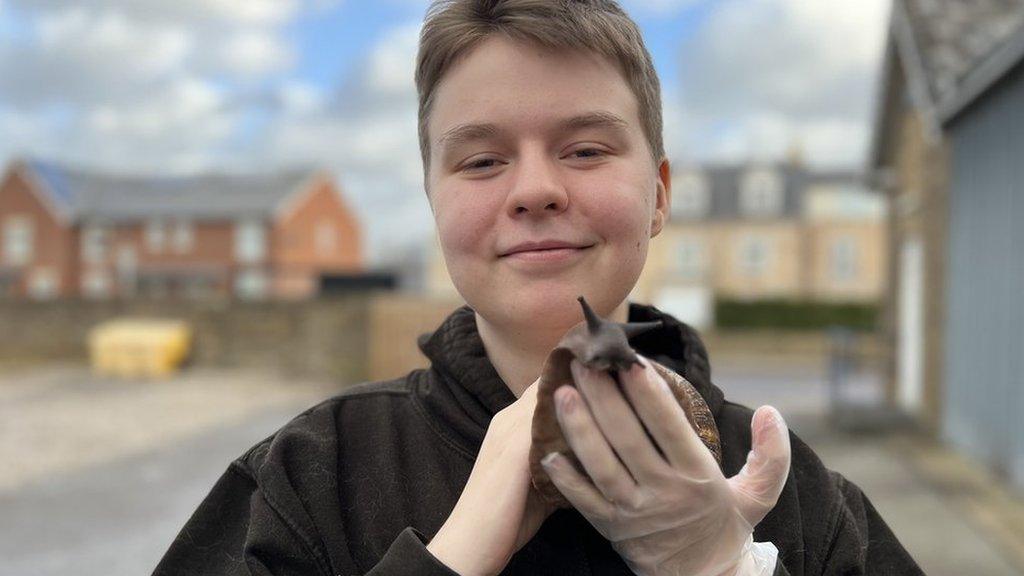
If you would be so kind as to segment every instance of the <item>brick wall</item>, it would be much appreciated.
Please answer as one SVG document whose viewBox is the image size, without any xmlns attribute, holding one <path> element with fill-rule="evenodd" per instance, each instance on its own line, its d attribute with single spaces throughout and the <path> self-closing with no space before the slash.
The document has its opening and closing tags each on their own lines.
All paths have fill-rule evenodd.
<svg viewBox="0 0 1024 576">
<path fill-rule="evenodd" d="M 0 266 L 10 264 L 3 261 L 3 228 L 12 217 L 26 218 L 31 222 L 32 234 L 31 259 L 27 263 L 17 266 L 19 279 L 11 289 L 14 296 L 28 296 L 32 282 L 41 276 L 52 278 L 54 285 L 54 297 L 74 292 L 77 284 L 77 271 L 69 254 L 77 247 L 71 229 L 58 219 L 52 208 L 32 191 L 32 184 L 20 168 L 8 172 L 0 181 Z"/>
</svg>

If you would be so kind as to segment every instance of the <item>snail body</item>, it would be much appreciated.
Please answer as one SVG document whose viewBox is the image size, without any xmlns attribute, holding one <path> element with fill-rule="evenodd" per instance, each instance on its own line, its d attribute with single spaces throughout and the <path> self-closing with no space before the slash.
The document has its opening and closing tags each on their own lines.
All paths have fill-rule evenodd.
<svg viewBox="0 0 1024 576">
<path fill-rule="evenodd" d="M 564 437 L 555 412 L 554 392 L 563 385 L 575 386 L 570 369 L 571 360 L 576 359 L 589 368 L 608 372 L 621 385 L 616 374 L 640 362 L 627 340 L 632 337 L 660 326 L 662 321 L 639 323 L 619 323 L 605 320 L 596 315 L 581 295 L 578 299 L 582 307 L 585 319 L 570 329 L 545 360 L 538 386 L 536 406 L 532 422 L 532 441 L 530 453 L 530 468 L 533 485 L 544 499 L 561 508 L 572 507 L 547 476 L 540 462 L 547 454 L 558 451 L 566 456 L 585 475 L 585 470 L 576 458 Z M 667 381 L 676 401 L 683 407 L 688 422 L 721 465 L 721 451 L 718 431 L 707 404 L 693 386 L 683 377 L 655 361 L 649 360 L 657 373 Z"/>
</svg>

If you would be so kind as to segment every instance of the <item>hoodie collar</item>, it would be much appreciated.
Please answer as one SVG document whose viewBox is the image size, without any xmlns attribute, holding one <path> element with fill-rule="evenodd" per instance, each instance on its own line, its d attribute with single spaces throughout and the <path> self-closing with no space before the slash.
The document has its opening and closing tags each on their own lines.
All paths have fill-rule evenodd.
<svg viewBox="0 0 1024 576">
<path fill-rule="evenodd" d="M 492 417 L 517 399 L 498 374 L 490 360 L 476 326 L 475 312 L 467 305 L 463 305 L 448 316 L 434 332 L 421 335 L 417 345 L 431 362 L 431 377 L 421 381 L 414 392 L 433 417 L 443 420 L 442 425 L 459 436 L 463 447 L 476 454 Z M 706 350 L 697 333 L 693 328 L 653 306 L 629 302 L 628 322 L 663 320 L 663 326 L 631 339 L 631 344 L 639 353 L 672 369 L 690 381 L 707 403 L 716 420 L 724 400 L 723 392 L 711 383 L 710 366 Z"/>
</svg>

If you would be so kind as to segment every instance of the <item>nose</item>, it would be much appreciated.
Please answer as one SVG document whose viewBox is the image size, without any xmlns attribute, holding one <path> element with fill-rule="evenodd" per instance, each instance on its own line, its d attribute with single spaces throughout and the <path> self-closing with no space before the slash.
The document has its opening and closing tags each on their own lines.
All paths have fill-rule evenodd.
<svg viewBox="0 0 1024 576">
<path fill-rule="evenodd" d="M 558 168 L 554 162 L 540 153 L 523 155 L 518 164 L 514 181 L 508 197 L 509 214 L 513 216 L 525 213 L 536 215 L 547 214 L 556 214 L 564 211 L 568 203 L 568 194 L 559 177 Z"/>
</svg>

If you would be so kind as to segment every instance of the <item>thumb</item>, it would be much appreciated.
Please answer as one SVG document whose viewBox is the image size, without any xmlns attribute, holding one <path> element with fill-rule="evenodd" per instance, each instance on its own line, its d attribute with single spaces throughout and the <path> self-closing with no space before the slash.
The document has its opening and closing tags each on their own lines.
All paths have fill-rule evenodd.
<svg viewBox="0 0 1024 576">
<path fill-rule="evenodd" d="M 752 448 L 742 469 L 728 481 L 734 495 L 738 508 L 751 527 L 756 526 L 775 505 L 784 486 L 789 472 L 791 455 L 788 429 L 780 413 L 772 406 L 762 406 L 754 414 L 751 425 L 752 433 Z"/>
</svg>

